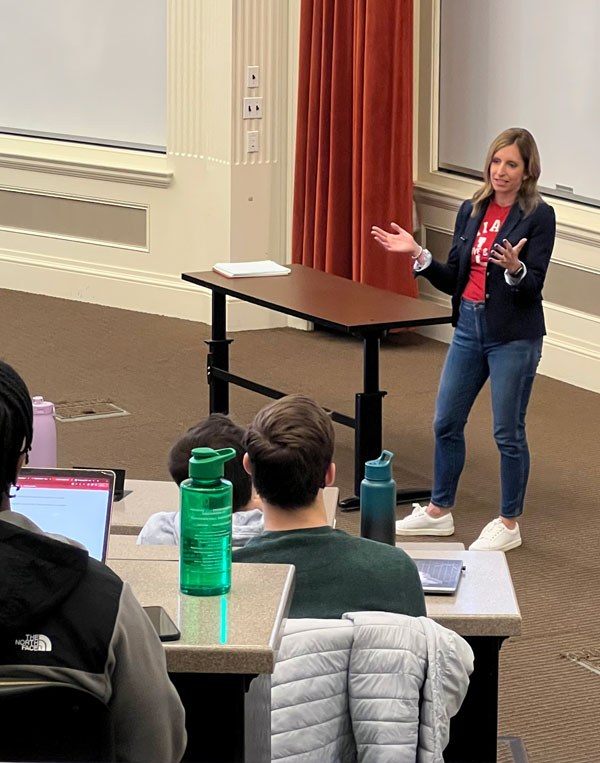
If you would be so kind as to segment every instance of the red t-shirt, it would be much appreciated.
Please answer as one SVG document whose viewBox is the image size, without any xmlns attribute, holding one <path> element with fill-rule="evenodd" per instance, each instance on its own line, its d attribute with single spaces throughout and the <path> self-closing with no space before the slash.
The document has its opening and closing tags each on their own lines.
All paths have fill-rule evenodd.
<svg viewBox="0 0 600 763">
<path fill-rule="evenodd" d="M 510 210 L 510 206 L 503 207 L 492 201 L 489 205 L 476 236 L 471 253 L 471 264 L 469 280 L 462 296 L 471 301 L 484 301 L 486 271 L 490 250 Z"/>
</svg>

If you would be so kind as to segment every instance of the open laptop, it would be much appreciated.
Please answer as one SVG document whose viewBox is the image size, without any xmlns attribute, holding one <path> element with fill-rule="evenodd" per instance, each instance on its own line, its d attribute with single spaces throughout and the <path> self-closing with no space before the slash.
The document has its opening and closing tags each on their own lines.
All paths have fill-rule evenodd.
<svg viewBox="0 0 600 763">
<path fill-rule="evenodd" d="M 462 560 L 458 559 L 430 559 L 414 558 L 421 580 L 422 587 L 425 594 L 453 594 L 456 592 L 464 566 Z"/>
<path fill-rule="evenodd" d="M 115 475 L 112 471 L 99 470 L 24 468 L 20 471 L 15 498 L 11 498 L 11 509 L 26 516 L 45 532 L 62 535 L 83 545 L 92 557 L 101 561 L 105 561 L 108 542 L 110 518 L 113 499 Z"/>
</svg>

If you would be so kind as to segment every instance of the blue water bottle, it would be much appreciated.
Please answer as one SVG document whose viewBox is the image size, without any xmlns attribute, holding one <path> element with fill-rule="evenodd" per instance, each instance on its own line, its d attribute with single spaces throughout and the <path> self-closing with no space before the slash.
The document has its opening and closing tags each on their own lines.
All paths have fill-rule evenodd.
<svg viewBox="0 0 600 763">
<path fill-rule="evenodd" d="M 360 485 L 361 536 L 367 538 L 395 546 L 395 525 L 396 483 L 392 477 L 391 464 L 394 454 L 384 449 L 379 458 L 365 462 L 365 476 Z"/>
</svg>

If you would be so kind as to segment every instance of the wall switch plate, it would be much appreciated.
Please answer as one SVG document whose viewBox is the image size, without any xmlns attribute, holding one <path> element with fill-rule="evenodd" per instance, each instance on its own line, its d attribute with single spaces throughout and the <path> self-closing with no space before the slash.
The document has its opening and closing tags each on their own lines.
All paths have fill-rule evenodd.
<svg viewBox="0 0 600 763">
<path fill-rule="evenodd" d="M 243 97 L 243 119 L 259 119 L 263 118 L 263 97 Z"/>
<path fill-rule="evenodd" d="M 247 81 L 246 86 L 249 88 L 255 88 L 259 87 L 259 66 L 247 66 Z"/>
<path fill-rule="evenodd" d="M 259 131 L 248 131 L 246 134 L 246 147 L 247 153 L 259 152 Z"/>
</svg>

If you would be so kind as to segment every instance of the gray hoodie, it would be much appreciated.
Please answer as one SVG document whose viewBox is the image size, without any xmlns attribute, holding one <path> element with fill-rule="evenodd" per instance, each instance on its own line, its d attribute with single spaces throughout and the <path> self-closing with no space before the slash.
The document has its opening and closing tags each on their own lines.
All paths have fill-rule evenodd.
<svg viewBox="0 0 600 763">
<path fill-rule="evenodd" d="M 44 534 L 31 520 L 15 512 L 3 511 L 0 515 L 0 674 L 5 678 L 58 680 L 79 685 L 100 697 L 111 710 L 117 760 L 144 763 L 173 763 L 181 760 L 186 744 L 183 706 L 167 674 L 164 650 L 150 621 L 128 586 L 106 566 L 89 557 L 86 550 Z"/>
</svg>

